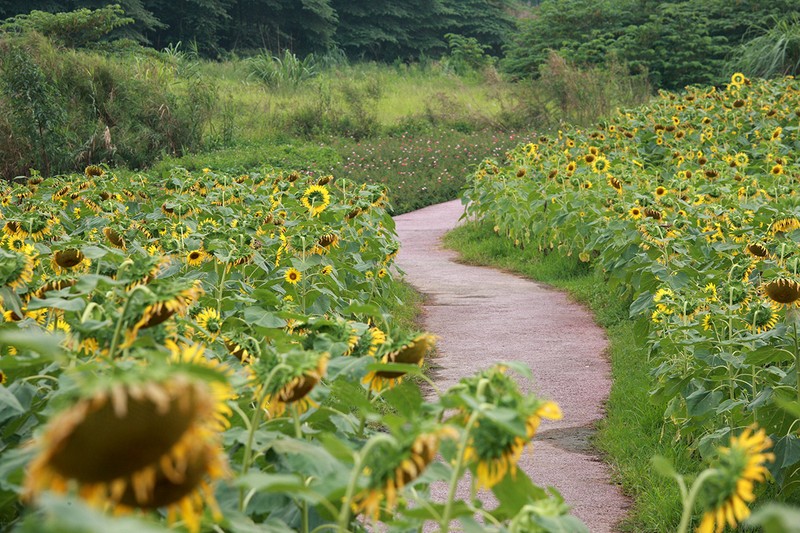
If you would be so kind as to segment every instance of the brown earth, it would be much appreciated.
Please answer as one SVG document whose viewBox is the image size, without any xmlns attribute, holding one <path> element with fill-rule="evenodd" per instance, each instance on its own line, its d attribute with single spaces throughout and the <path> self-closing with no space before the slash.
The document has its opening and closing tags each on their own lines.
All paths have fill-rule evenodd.
<svg viewBox="0 0 800 533">
<path fill-rule="evenodd" d="M 463 209 L 457 200 L 394 217 L 402 247 L 397 261 L 408 281 L 427 297 L 423 317 L 423 327 L 439 337 L 433 376 L 439 387 L 444 390 L 464 377 L 486 368 L 499 361 L 520 361 L 531 367 L 536 382 L 523 386 L 559 403 L 564 416 L 561 421 L 544 421 L 534 441 L 534 454 L 524 453 L 519 465 L 538 485 L 556 487 L 592 532 L 611 532 L 624 516 L 629 502 L 610 478 L 609 466 L 602 461 L 590 441 L 596 423 L 602 418 L 611 383 L 609 363 L 605 355 L 607 343 L 603 330 L 595 324 L 590 313 L 563 293 L 515 275 L 488 268 L 459 264 L 457 253 L 441 248 L 440 239 L 444 233 L 456 226 Z M 432 489 L 434 499 L 442 501 L 447 497 L 445 487 L 437 486 Z M 493 505 L 491 494 L 484 494 L 485 504 Z M 467 482 L 458 492 L 468 494 Z"/>
</svg>

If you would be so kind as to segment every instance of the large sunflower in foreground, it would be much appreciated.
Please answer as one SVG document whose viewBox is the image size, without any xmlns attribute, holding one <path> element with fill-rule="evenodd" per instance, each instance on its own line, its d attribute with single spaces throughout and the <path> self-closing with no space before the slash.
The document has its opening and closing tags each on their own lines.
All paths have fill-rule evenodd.
<svg viewBox="0 0 800 533">
<path fill-rule="evenodd" d="M 32 498 L 46 490 L 64 493 L 74 489 L 91 504 L 121 513 L 137 509 L 149 510 L 166 507 L 171 522 L 180 516 L 190 531 L 198 532 L 204 507 L 209 506 L 216 519 L 219 515 L 210 483 L 226 475 L 226 463 L 218 436 L 217 402 L 208 385 L 176 372 L 167 378 L 116 384 L 82 398 L 70 408 L 55 416 L 37 441 L 38 453 L 29 466 L 25 482 L 26 496 Z"/>
<path fill-rule="evenodd" d="M 732 437 L 730 447 L 720 448 L 717 464 L 713 465 L 717 472 L 703 487 L 707 502 L 706 511 L 697 530 L 698 533 L 721 533 L 728 524 L 732 529 L 751 514 L 747 504 L 755 500 L 753 490 L 756 482 L 762 482 L 768 477 L 768 469 L 764 466 L 766 462 L 775 460 L 774 454 L 766 451 L 773 445 L 763 429 L 756 431 L 752 427 L 746 429 L 737 437 Z"/>
</svg>

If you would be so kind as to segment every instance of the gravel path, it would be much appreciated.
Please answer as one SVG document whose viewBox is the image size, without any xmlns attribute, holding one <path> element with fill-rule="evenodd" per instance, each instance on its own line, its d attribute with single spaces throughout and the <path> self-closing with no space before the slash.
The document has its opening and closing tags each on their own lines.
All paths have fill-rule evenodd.
<svg viewBox="0 0 800 533">
<path fill-rule="evenodd" d="M 603 417 L 603 406 L 610 389 L 610 366 L 604 355 L 607 345 L 604 333 L 594 322 L 589 312 L 560 292 L 514 275 L 487 268 L 457 264 L 457 253 L 440 248 L 440 237 L 456 225 L 463 209 L 458 200 L 433 206 L 395 217 L 401 244 L 397 265 L 406 272 L 407 281 L 428 297 L 423 316 L 423 327 L 439 337 L 434 378 L 442 389 L 498 361 L 522 361 L 530 366 L 536 379 L 532 389 L 557 402 L 565 416 L 559 421 L 544 421 L 534 441 L 535 453 L 524 453 L 519 466 L 540 486 L 555 486 L 574 508 L 573 512 L 587 524 L 591 532 L 610 532 L 624 516 L 628 502 L 618 487 L 610 483 L 609 467 L 600 460 L 588 441 L 596 422 Z M 491 494 L 485 501 L 491 505 Z"/>
</svg>

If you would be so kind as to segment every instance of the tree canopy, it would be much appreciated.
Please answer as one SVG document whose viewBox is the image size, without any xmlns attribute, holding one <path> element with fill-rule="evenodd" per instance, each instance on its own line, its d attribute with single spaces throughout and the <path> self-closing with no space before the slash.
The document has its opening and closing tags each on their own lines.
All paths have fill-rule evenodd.
<svg viewBox="0 0 800 533">
<path fill-rule="evenodd" d="M 498 55 L 515 26 L 512 11 L 516 0 L 118 0 L 111 2 L 96 0 L 8 0 L 0 4 L 0 19 L 27 14 L 34 10 L 53 13 L 73 11 L 84 8 L 97 9 L 117 3 L 133 22 L 115 30 L 114 36 L 133 38 L 159 49 L 178 43 L 192 43 L 201 54 L 212 56 L 231 50 L 240 51 L 267 49 L 277 53 L 286 50 L 302 55 L 341 49 L 351 57 L 389 61 L 397 59 L 414 59 L 424 55 L 437 55 L 447 51 L 444 35 L 453 33 L 475 38 Z"/>
</svg>

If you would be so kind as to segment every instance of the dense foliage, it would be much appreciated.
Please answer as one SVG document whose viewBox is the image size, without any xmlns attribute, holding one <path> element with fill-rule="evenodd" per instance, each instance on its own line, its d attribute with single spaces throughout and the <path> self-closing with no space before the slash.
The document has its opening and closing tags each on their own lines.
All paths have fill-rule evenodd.
<svg viewBox="0 0 800 533">
<path fill-rule="evenodd" d="M 674 0 L 668 1 L 646 0 L 545 0 L 529 19 L 521 21 L 520 28 L 507 50 L 507 56 L 503 63 L 507 71 L 518 76 L 535 75 L 547 59 L 549 50 L 557 51 L 568 59 L 584 64 L 602 64 L 610 59 L 625 61 L 633 69 L 646 69 L 656 87 L 681 88 L 690 84 L 720 83 L 724 81 L 725 64 L 744 42 L 762 34 L 800 9 L 798 0 Z"/>
<path fill-rule="evenodd" d="M 520 247 L 533 247 L 545 253 L 555 248 L 601 267 L 609 280 L 632 296 L 631 315 L 639 318 L 637 332 L 649 345 L 653 396 L 667 403 L 665 430 L 705 455 L 730 435 L 754 423 L 764 427 L 774 440 L 777 460 L 771 467 L 774 478 L 789 490 L 797 484 L 800 443 L 795 430 L 800 409 L 800 359 L 797 309 L 800 304 L 800 218 L 797 190 L 799 171 L 795 154 L 799 85 L 794 79 L 753 83 L 737 73 L 724 90 L 700 89 L 681 94 L 665 93 L 650 105 L 630 111 L 587 131 L 575 129 L 516 148 L 503 163 L 489 160 L 477 171 L 465 196 L 469 213 L 483 220 Z"/>
<path fill-rule="evenodd" d="M 496 365 L 440 393 L 434 386 L 423 399 L 421 368 L 434 337 L 400 328 L 391 310 L 399 308 L 393 264 L 398 247 L 383 187 L 296 173 L 225 174 L 207 169 L 194 173 L 175 167 L 160 176 L 112 174 L 92 165 L 84 173 L 0 186 L 3 215 L 0 243 L 0 294 L 3 310 L 0 326 L 0 525 L 4 531 L 187 531 L 275 532 L 329 529 L 339 531 L 409 531 L 433 520 L 446 533 L 454 522 L 487 532 L 587 531 L 559 497 L 535 486 L 515 464 L 542 420 L 561 417 L 557 405 L 522 390 L 506 370 L 529 377 L 529 371 L 512 363 Z M 489 508 L 455 492 L 468 469 L 476 486 L 491 489 L 501 505 Z M 448 483 L 448 497 L 431 502 L 428 486 L 435 481 Z"/>
<path fill-rule="evenodd" d="M 190 69 L 182 69 L 176 60 L 166 55 L 152 54 L 138 47 L 129 53 L 112 56 L 99 53 L 59 48 L 37 32 L 18 34 L 11 32 L 0 36 L 0 175 L 7 179 L 28 174 L 32 167 L 47 175 L 84 168 L 87 164 L 101 161 L 140 169 L 165 154 L 181 154 L 185 149 L 197 148 L 217 103 L 214 85 Z M 74 34 L 59 32 L 57 39 L 73 40 Z"/>
<path fill-rule="evenodd" d="M 421 54 L 440 55 L 447 50 L 444 34 L 453 33 L 475 38 L 499 54 L 508 34 L 514 26 L 511 14 L 512 0 L 405 0 L 399 1 L 349 0 L 122 0 L 118 2 L 134 23 L 118 30 L 115 35 L 135 38 L 159 49 L 182 42 L 195 43 L 198 50 L 205 55 L 217 55 L 223 51 L 265 49 L 278 52 L 288 49 L 303 56 L 312 52 L 323 53 L 337 47 L 346 51 L 350 57 L 386 60 L 418 58 Z M 69 11 L 81 8 L 97 9 L 112 3 L 98 0 L 13 0 L 0 6 L 0 19 L 28 13 L 32 10 L 55 12 Z"/>
</svg>

